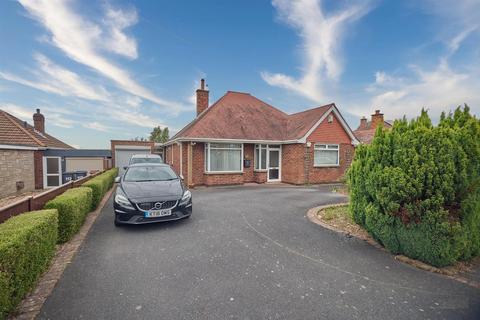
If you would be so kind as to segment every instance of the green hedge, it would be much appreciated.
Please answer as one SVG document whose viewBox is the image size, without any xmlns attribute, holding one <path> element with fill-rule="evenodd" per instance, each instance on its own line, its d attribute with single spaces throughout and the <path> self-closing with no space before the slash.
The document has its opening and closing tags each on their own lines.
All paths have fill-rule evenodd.
<svg viewBox="0 0 480 320">
<path fill-rule="evenodd" d="M 48 268 L 50 261 L 55 253 L 58 229 L 57 210 L 42 210 L 23 214 L 11 218 L 0 225 L 0 319 L 6 318 L 9 312 L 13 310 L 23 298 L 33 287 L 42 273 Z"/>
<path fill-rule="evenodd" d="M 57 209 L 58 211 L 59 229 L 58 234 L 58 242 L 63 243 L 69 240 L 80 228 L 84 222 L 87 214 L 91 211 L 92 203 L 92 192 L 90 188 L 81 187 L 68 190 L 47 203 L 44 207 L 46 209 Z"/>
<path fill-rule="evenodd" d="M 106 192 L 113 186 L 115 177 L 118 175 L 118 168 L 113 168 L 97 176 L 82 184 L 82 186 L 87 187 L 91 189 L 93 193 L 92 210 L 96 209 Z"/>
<path fill-rule="evenodd" d="M 443 114 L 438 125 L 434 127 L 425 111 L 415 120 L 408 122 L 404 119 L 396 121 L 391 131 L 378 129 L 371 145 L 362 145 L 357 148 L 354 160 L 348 174 L 348 180 L 351 198 L 350 211 L 355 221 L 364 227 L 377 240 L 393 253 L 400 253 L 436 266 L 444 266 L 452 264 L 458 260 L 466 260 L 480 254 L 480 121 L 470 114 L 469 108 L 465 106 L 448 115 Z"/>
</svg>

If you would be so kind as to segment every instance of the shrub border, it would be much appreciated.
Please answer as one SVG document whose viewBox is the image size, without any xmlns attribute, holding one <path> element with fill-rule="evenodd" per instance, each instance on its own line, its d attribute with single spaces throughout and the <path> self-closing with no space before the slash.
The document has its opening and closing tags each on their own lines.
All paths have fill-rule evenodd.
<svg viewBox="0 0 480 320">
<path fill-rule="evenodd" d="M 17 308 L 16 312 L 12 313 L 8 319 L 35 319 L 40 312 L 43 305 L 54 289 L 58 281 L 62 276 L 66 268 L 72 261 L 82 245 L 91 228 L 110 198 L 115 189 L 115 185 L 107 191 L 96 209 L 87 214 L 87 218 L 77 234 L 67 242 L 58 246 L 54 257 L 51 261 L 49 269 L 41 276 L 36 286 L 22 301 Z"/>
<path fill-rule="evenodd" d="M 447 277 L 476 288 L 480 290 L 480 282 L 463 277 L 447 269 L 437 268 L 421 261 L 410 258 L 404 255 L 393 255 L 389 251 L 373 239 L 370 235 L 362 236 L 337 228 L 321 220 L 316 214 L 320 211 L 329 208 L 344 206 L 348 205 L 350 202 L 345 202 L 341 203 L 338 203 L 314 207 L 308 210 L 306 216 L 310 221 L 326 229 L 343 234 L 346 236 L 353 237 L 364 241 L 376 248 L 391 254 L 394 258 L 394 259 L 422 270 L 440 274 Z"/>
</svg>

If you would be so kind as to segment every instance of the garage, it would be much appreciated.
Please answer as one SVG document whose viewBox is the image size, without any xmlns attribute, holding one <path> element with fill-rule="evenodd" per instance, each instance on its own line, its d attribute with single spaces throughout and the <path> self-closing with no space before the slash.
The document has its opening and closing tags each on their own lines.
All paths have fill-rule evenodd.
<svg viewBox="0 0 480 320">
<path fill-rule="evenodd" d="M 130 157 L 135 154 L 151 154 L 154 146 L 154 142 L 142 141 L 130 141 L 112 140 L 111 143 L 114 166 L 119 168 L 120 175 L 124 171 L 123 167 L 128 165 Z"/>
</svg>

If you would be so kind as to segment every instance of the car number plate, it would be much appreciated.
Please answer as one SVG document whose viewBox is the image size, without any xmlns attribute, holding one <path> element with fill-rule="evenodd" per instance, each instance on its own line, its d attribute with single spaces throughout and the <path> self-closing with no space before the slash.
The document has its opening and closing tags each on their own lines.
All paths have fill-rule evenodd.
<svg viewBox="0 0 480 320">
<path fill-rule="evenodd" d="M 145 217 L 147 218 L 156 217 L 160 217 L 167 216 L 171 215 L 171 209 L 165 209 L 161 210 L 152 210 L 145 212 Z"/>
</svg>

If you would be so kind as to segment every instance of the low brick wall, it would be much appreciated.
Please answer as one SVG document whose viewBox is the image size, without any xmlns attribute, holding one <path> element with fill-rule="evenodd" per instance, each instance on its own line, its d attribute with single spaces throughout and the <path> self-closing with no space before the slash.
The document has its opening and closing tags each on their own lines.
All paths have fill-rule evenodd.
<svg viewBox="0 0 480 320">
<path fill-rule="evenodd" d="M 26 212 L 31 211 L 42 209 L 45 203 L 66 191 L 71 188 L 78 187 L 85 182 L 103 172 L 104 171 L 89 175 L 81 179 L 69 182 L 58 187 L 53 188 L 41 193 L 34 196 L 27 197 L 23 199 L 0 208 L 0 223 L 5 221 L 9 218 L 16 215 Z"/>
<path fill-rule="evenodd" d="M 21 193 L 34 190 L 35 189 L 34 170 L 34 151 L 26 150 L 2 150 L 0 152 L 0 197 L 4 197 Z M 17 190 L 17 182 L 23 183 L 23 188 Z"/>
</svg>

